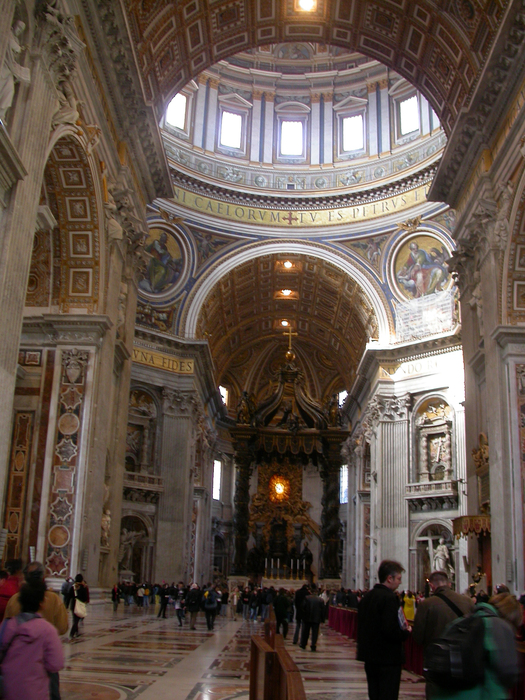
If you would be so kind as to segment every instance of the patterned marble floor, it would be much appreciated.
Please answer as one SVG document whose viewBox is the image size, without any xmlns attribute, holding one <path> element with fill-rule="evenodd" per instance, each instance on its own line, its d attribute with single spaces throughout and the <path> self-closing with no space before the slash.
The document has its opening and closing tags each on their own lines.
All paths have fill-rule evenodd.
<svg viewBox="0 0 525 700">
<path fill-rule="evenodd" d="M 190 631 L 187 621 L 181 629 L 174 614 L 166 620 L 157 619 L 153 607 L 145 611 L 120 607 L 116 615 L 109 604 L 91 605 L 79 638 L 65 642 L 66 668 L 60 673 L 62 700 L 212 700 L 247 700 L 249 683 L 249 642 L 251 634 L 262 634 L 262 624 L 228 620 L 217 618 L 214 632 L 207 632 L 204 617 L 198 619 L 196 631 Z M 293 624 L 285 645 L 301 671 L 308 700 L 367 700 L 366 681 L 362 663 L 355 661 L 355 644 L 326 626 L 322 627 L 316 653 L 292 645 Z M 423 700 L 425 686 L 417 676 L 403 672 L 399 700 Z"/>
</svg>

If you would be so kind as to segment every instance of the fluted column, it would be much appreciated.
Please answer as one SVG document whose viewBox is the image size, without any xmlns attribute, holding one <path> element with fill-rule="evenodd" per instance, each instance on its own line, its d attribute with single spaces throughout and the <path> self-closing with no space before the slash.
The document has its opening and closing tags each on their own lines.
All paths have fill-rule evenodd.
<svg viewBox="0 0 525 700">
<path fill-rule="evenodd" d="M 384 558 L 398 559 L 408 569 L 408 510 L 405 499 L 405 487 L 408 477 L 409 443 L 410 436 L 409 413 L 411 402 L 410 394 L 401 397 L 376 395 L 371 402 L 374 415 L 375 446 L 373 467 L 377 481 L 374 520 L 374 532 L 377 539 L 377 562 Z"/>
<path fill-rule="evenodd" d="M 163 413 L 161 455 L 161 474 L 164 484 L 164 491 L 159 501 L 157 539 L 157 559 L 155 565 L 155 579 L 171 581 L 183 579 L 187 565 L 186 556 L 191 529 L 190 493 L 193 489 L 193 471 L 196 415 L 198 407 L 196 395 L 192 392 L 165 388 L 163 392 Z"/>
</svg>

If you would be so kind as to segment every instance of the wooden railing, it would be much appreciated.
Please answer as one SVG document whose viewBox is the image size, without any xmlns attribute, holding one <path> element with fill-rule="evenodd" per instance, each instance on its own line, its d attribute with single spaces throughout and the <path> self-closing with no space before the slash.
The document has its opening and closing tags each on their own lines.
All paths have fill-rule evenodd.
<svg viewBox="0 0 525 700">
<path fill-rule="evenodd" d="M 284 640 L 282 636 L 275 634 L 275 618 L 271 609 L 269 621 L 265 622 L 265 633 L 264 637 L 253 635 L 251 639 L 250 660 L 250 687 L 249 700 L 306 700 L 302 679 L 298 668 L 284 647 Z"/>
</svg>

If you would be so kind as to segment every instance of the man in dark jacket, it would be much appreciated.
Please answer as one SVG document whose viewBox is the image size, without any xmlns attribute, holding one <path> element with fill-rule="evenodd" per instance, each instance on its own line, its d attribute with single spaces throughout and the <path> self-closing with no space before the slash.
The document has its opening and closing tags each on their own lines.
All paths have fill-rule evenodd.
<svg viewBox="0 0 525 700">
<path fill-rule="evenodd" d="M 295 618 L 296 624 L 295 631 L 293 639 L 293 644 L 297 644 L 299 640 L 299 636 L 301 628 L 303 616 L 303 605 L 305 600 L 309 593 L 308 585 L 305 583 L 300 589 L 296 591 L 294 599 L 295 614 Z"/>
<path fill-rule="evenodd" d="M 202 594 L 197 583 L 193 583 L 188 594 L 186 602 L 188 611 L 190 612 L 190 630 L 195 630 L 195 625 L 198 613 L 200 609 L 201 605 L 201 598 Z"/>
<path fill-rule="evenodd" d="M 400 563 L 392 560 L 385 560 L 379 565 L 378 575 L 379 581 L 370 592 L 365 595 L 358 606 L 358 622 L 357 659 L 365 662 L 365 671 L 367 676 L 369 700 L 398 700 L 402 666 L 404 659 L 403 641 L 410 635 L 403 617 L 399 615 L 400 604 L 395 592 L 401 583 L 404 569 Z"/>
<path fill-rule="evenodd" d="M 306 597 L 304 602 L 303 609 L 302 630 L 300 647 L 304 649 L 306 648 L 311 629 L 312 632 L 311 650 L 316 652 L 316 647 L 320 624 L 324 619 L 325 607 L 323 599 L 319 597 L 316 585 L 312 583 L 311 590 L 311 594 Z"/>
</svg>

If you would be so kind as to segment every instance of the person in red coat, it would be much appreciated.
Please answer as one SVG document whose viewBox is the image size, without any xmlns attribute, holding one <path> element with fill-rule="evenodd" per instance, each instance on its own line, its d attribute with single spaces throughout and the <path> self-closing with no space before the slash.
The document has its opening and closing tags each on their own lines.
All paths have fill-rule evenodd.
<svg viewBox="0 0 525 700">
<path fill-rule="evenodd" d="M 0 588 L 0 623 L 4 618 L 5 612 L 8 602 L 12 596 L 18 593 L 23 580 L 22 565 L 22 561 L 19 559 L 14 559 L 6 561 L 6 567 L 8 574 L 8 576 L 4 583 Z"/>
</svg>

